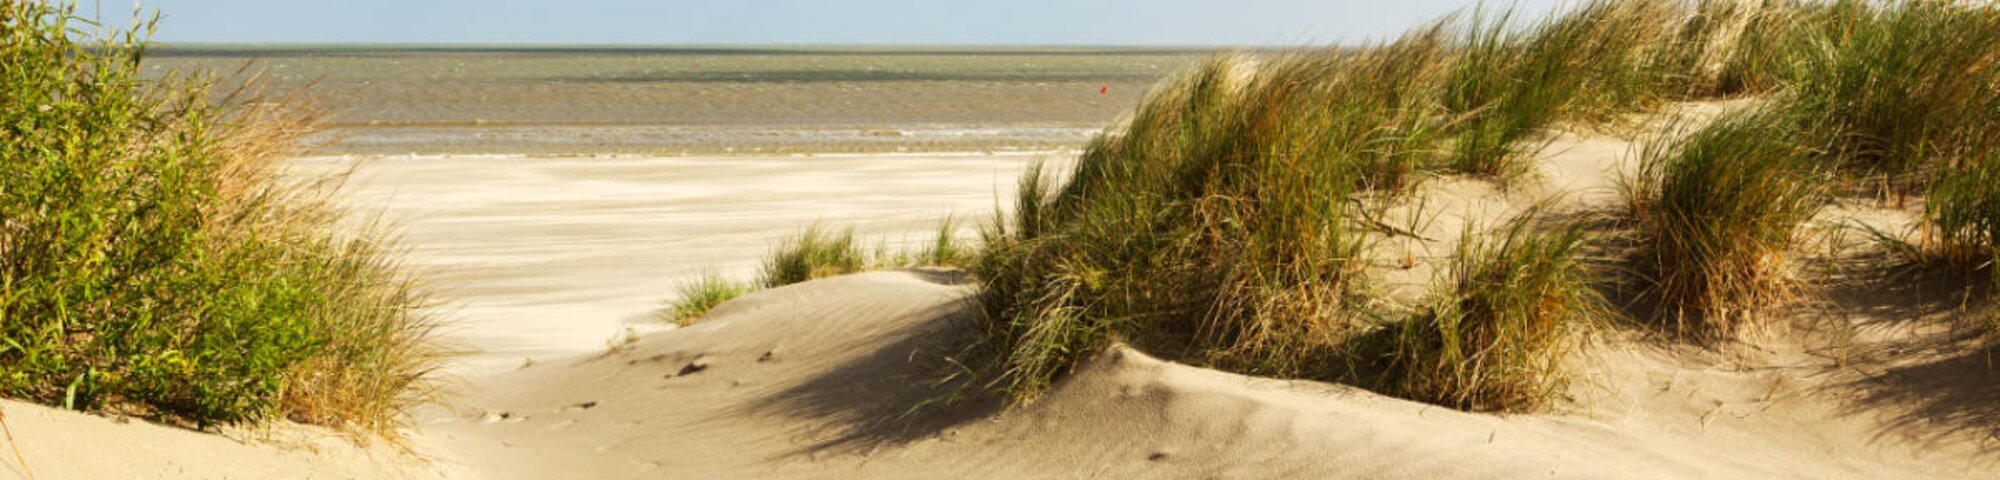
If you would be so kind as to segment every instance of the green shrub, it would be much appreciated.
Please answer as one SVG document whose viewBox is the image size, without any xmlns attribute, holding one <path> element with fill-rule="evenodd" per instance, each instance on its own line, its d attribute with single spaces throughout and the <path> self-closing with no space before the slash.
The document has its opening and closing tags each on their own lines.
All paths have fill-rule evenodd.
<svg viewBox="0 0 2000 480">
<path fill-rule="evenodd" d="M 677 290 L 677 298 L 666 313 L 668 319 L 680 325 L 688 325 L 715 307 L 735 298 L 754 291 L 753 286 L 729 280 L 712 271 L 705 272 L 697 280 L 680 284 Z"/>
<path fill-rule="evenodd" d="M 323 190 L 276 181 L 274 165 L 312 127 L 310 114 L 285 98 L 236 97 L 213 103 L 207 86 L 186 76 L 144 81 L 137 68 L 151 24 L 90 41 L 67 5 L 10 1 L 0 7 L 0 154 L 0 395 L 83 409 L 113 408 L 207 424 L 277 417 L 388 433 L 398 424 L 402 410 L 428 393 L 424 379 L 436 366 L 437 350 L 428 340 L 433 323 L 419 310 L 425 297 L 397 267 L 383 234 L 337 235 L 338 211 L 326 205 Z"/>
<path fill-rule="evenodd" d="M 1382 334 L 1361 338 L 1354 352 L 1385 352 L 1376 358 L 1363 358 L 1356 375 L 1358 383 L 1398 396 L 1475 411 L 1528 411 L 1542 408 L 1566 386 L 1563 362 L 1587 326 L 1608 312 L 1592 287 L 1590 275 L 1580 260 L 1587 236 L 1574 224 L 1547 231 L 1535 230 L 1541 216 L 1537 207 L 1514 219 L 1499 233 L 1485 236 L 1469 233 L 1461 239 L 1447 277 L 1433 288 L 1432 305 L 1412 319 L 1390 327 Z"/>
<path fill-rule="evenodd" d="M 1682 137 L 1670 131 L 1644 148 L 1638 173 L 1624 182 L 1624 194 L 1644 248 L 1641 270 L 1650 275 L 1653 294 L 1659 302 L 1661 319 L 1671 321 L 1675 331 L 1696 336 L 1727 335 L 1754 310 L 1780 301 L 1791 288 L 1786 258 L 1803 225 L 1823 207 L 1826 197 L 1822 179 L 1812 168 L 1808 150 L 1798 147 L 1793 123 L 1762 112 L 1731 114 Z"/>
<path fill-rule="evenodd" d="M 774 288 L 822 278 L 858 272 L 868 268 L 870 264 L 867 254 L 857 246 L 851 229 L 831 233 L 815 223 L 797 236 L 787 239 L 776 248 L 764 264 L 762 277 L 759 283 L 766 288 Z"/>
</svg>

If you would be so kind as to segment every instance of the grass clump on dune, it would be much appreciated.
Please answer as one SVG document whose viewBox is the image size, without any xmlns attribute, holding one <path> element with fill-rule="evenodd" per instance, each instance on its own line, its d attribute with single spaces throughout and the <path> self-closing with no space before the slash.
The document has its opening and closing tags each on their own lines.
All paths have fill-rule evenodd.
<svg viewBox="0 0 2000 480">
<path fill-rule="evenodd" d="M 1574 229 L 1532 233 L 1520 222 L 1491 242 L 1463 245 L 1452 278 L 1417 319 L 1384 326 L 1379 319 L 1401 317 L 1365 299 L 1368 247 L 1383 232 L 1362 213 L 1407 195 L 1423 172 L 1447 170 L 1506 181 L 1532 171 L 1534 144 L 1555 129 L 1599 126 L 1677 100 L 1768 94 L 1754 109 L 1654 140 L 1624 185 L 1624 203 L 1640 248 L 1638 268 L 1660 325 L 1697 340 L 1726 337 L 1796 290 L 1788 258 L 1805 227 L 1839 189 L 1837 179 L 1886 179 L 1933 189 L 1927 224 L 1935 242 L 1968 258 L 1990 250 L 1988 165 L 1974 161 L 2000 112 L 1999 40 L 1992 6 L 1957 2 L 1764 2 L 1599 0 L 1524 27 L 1505 15 L 1435 23 L 1382 46 L 1215 59 L 1155 89 L 1120 128 L 1093 138 L 1064 185 L 1053 185 L 1036 170 L 1024 179 L 1015 213 L 992 224 L 974 270 L 985 283 L 982 354 L 992 360 L 992 385 L 1019 400 L 1032 398 L 1087 355 L 1116 340 L 1174 359 L 1252 374 L 1353 382 L 1389 393 L 1470 409 L 1536 409 L 1561 383 L 1558 359 L 1580 319 L 1600 313 L 1574 256 L 1582 237 Z"/>
<path fill-rule="evenodd" d="M 764 262 L 762 276 L 759 282 L 763 287 L 772 288 L 828 277 L 858 272 L 867 268 L 870 263 L 866 252 L 862 251 L 856 243 L 851 229 L 832 232 L 818 225 L 812 225 L 796 236 L 784 240 Z"/>
<path fill-rule="evenodd" d="M 79 409 L 110 409 L 206 424 L 281 418 L 390 434 L 403 410 L 429 393 L 425 381 L 439 354 L 429 337 L 433 322 L 420 311 L 426 297 L 402 272 L 381 233 L 336 234 L 339 212 L 324 201 L 327 189 L 279 181 L 274 164 L 311 130 L 311 115 L 281 98 L 232 97 L 214 102 L 205 83 L 184 76 L 145 81 L 138 72 L 150 24 L 92 40 L 67 5 L 8 1 L 0 7 L 0 145 L 0 394 Z"/>
<path fill-rule="evenodd" d="M 1023 178 L 1020 202 L 1011 221 L 994 224 L 975 272 L 987 283 L 982 298 L 996 385 L 1021 400 L 1038 395 L 1068 368 L 1116 336 L 1160 354 L 1249 372 L 1281 376 L 1326 376 L 1335 366 L 1311 360 L 1336 345 L 1353 325 L 1345 301 L 1361 282 L 1362 235 L 1354 219 L 1353 195 L 1372 182 L 1393 183 L 1401 165 L 1419 153 L 1407 148 L 1425 130 L 1425 114 L 1406 91 L 1421 86 L 1380 75 L 1394 58 L 1304 53 L 1263 62 L 1254 76 L 1234 57 L 1213 60 L 1150 95 L 1124 131 L 1096 138 L 1062 189 L 1053 193 L 1037 168 Z"/>
<path fill-rule="evenodd" d="M 966 244 L 958 238 L 958 223 L 952 218 L 948 217 L 941 221 L 936 234 L 925 248 L 917 253 L 909 263 L 918 266 L 962 267 L 970 265 L 979 255 L 976 246 Z"/>
<path fill-rule="evenodd" d="M 1824 206 L 1827 196 L 1807 150 L 1797 146 L 1789 123 L 1766 113 L 1729 115 L 1682 137 L 1669 133 L 1645 147 L 1638 172 L 1624 183 L 1624 195 L 1642 246 L 1640 269 L 1650 278 L 1650 297 L 1658 302 L 1660 318 L 1678 332 L 1702 338 L 1729 334 L 1756 310 L 1783 300 L 1792 288 L 1787 257 L 1804 224 Z"/>
<path fill-rule="evenodd" d="M 1495 234 L 1463 236 L 1444 280 L 1433 288 L 1432 304 L 1413 318 L 1361 339 L 1355 351 L 1362 356 L 1354 375 L 1359 384 L 1402 397 L 1476 411 L 1530 411 L 1540 409 L 1562 393 L 1567 384 L 1563 364 L 1590 324 L 1609 313 L 1591 285 L 1590 270 L 1583 264 L 1581 252 L 1587 239 L 1584 231 L 1575 224 L 1539 231 L 1540 207 L 1521 214 Z"/>
<path fill-rule="evenodd" d="M 1562 122 L 1602 123 L 1613 120 L 1616 114 L 1639 111 L 1663 102 L 1667 79 L 1657 58 L 1673 33 L 1674 20 L 1681 14 L 1673 2 L 1637 1 L 1591 1 L 1566 14 L 1554 16 L 1529 29 L 1514 25 L 1506 14 L 1491 22 L 1475 16 L 1454 46 L 1442 101 L 1445 110 L 1459 116 L 1450 127 L 1454 134 L 1445 166 L 1452 171 L 1509 179 L 1525 174 L 1531 169 L 1527 156 L 1535 152 L 1523 146 L 1549 127 Z"/>
<path fill-rule="evenodd" d="M 1920 248 L 1911 249 L 1923 257 L 1917 260 L 1927 264 L 1953 266 L 1974 269 L 1986 269 L 1991 276 L 1996 291 L 2000 291 L 2000 150 L 1976 159 L 1968 165 L 1945 172 L 1933 182 L 1926 197 Z"/>
<path fill-rule="evenodd" d="M 730 280 L 712 271 L 703 273 L 698 279 L 680 284 L 677 289 L 678 297 L 665 313 L 667 319 L 683 326 L 688 325 L 715 307 L 735 298 L 754 291 L 754 286 Z"/>
<path fill-rule="evenodd" d="M 1820 21 L 1832 24 L 1810 37 L 1816 48 L 1799 51 L 1787 91 L 1777 102 L 1826 143 L 1825 155 L 1850 178 L 1863 179 L 1894 193 L 1920 191 L 1924 180 L 1937 170 L 1975 160 L 2000 120 L 2000 9 L 1988 4 L 1934 1 L 1904 1 L 1883 3 L 1843 2 L 1831 5 Z"/>
<path fill-rule="evenodd" d="M 1815 36 L 1835 28 L 1837 13 L 1851 7 L 1845 2 L 1833 3 L 1798 0 L 1757 1 L 1719 0 L 1692 1 L 1690 14 L 1675 38 L 1670 41 L 1666 61 L 1676 78 L 1678 96 L 1682 98 L 1707 98 L 1758 95 L 1776 91 L 1799 74 L 1795 58 L 1816 46 Z"/>
<path fill-rule="evenodd" d="M 1256 58 L 1221 56 L 1154 90 L 1121 128 L 1092 140 L 1064 185 L 1055 188 L 1037 171 L 1025 176 L 1015 214 L 992 225 L 975 271 L 987 283 L 981 297 L 995 386 L 1018 399 L 1032 398 L 1082 358 L 1116 338 L 1168 357 L 1251 374 L 1331 380 L 1351 379 L 1352 337 L 1375 328 L 1376 313 L 1360 295 L 1367 276 L 1363 259 L 1375 224 L 1363 217 L 1370 201 L 1393 201 L 1409 191 L 1417 174 L 1438 167 L 1505 178 L 1527 171 L 1525 151 L 1517 147 L 1558 122 L 1598 122 L 1660 102 L 1669 84 L 1649 41 L 1676 32 L 1654 24 L 1676 21 L 1677 10 L 1646 2 L 1593 2 L 1580 12 L 1521 30 L 1505 21 L 1465 26 L 1446 21 L 1412 33 L 1395 42 L 1346 51 L 1312 50 Z M 1488 405 L 1484 397 L 1461 405 Z"/>
</svg>

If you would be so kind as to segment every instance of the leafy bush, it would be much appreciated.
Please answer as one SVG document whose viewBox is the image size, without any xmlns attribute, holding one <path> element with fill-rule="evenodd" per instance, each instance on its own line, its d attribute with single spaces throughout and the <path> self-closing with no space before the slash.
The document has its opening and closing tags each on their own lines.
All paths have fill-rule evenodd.
<svg viewBox="0 0 2000 480">
<path fill-rule="evenodd" d="M 279 181 L 272 167 L 311 128 L 311 115 L 286 99 L 236 96 L 214 103 L 206 84 L 184 76 L 145 81 L 137 72 L 151 24 L 95 40 L 86 39 L 68 7 L 41 2 L 0 2 L 0 166 L 0 364 L 0 394 L 82 409 L 115 408 L 208 424 L 285 416 L 302 421 L 390 432 L 406 406 L 422 398 L 438 352 L 428 339 L 433 323 L 419 311 L 425 297 L 397 267 L 382 234 L 335 234 L 338 211 L 324 204 L 324 189 Z"/>
</svg>

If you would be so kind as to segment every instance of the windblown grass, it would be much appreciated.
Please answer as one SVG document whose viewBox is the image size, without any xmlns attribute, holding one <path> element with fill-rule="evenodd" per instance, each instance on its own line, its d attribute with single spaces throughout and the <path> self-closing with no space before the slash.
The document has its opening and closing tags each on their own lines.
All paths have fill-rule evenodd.
<svg viewBox="0 0 2000 480">
<path fill-rule="evenodd" d="M 1816 38 L 1835 29 L 1835 19 L 1846 6 L 1814 1 L 1778 0 L 1756 1 L 1720 0 L 1692 1 L 1691 14 L 1682 25 L 1677 37 L 1669 43 L 1669 71 L 1678 75 L 1678 93 L 1681 98 L 1709 98 L 1747 96 L 1775 92 L 1801 72 L 1796 59 L 1818 45 Z"/>
<path fill-rule="evenodd" d="M 1455 48 L 1442 105 L 1451 113 L 1462 116 L 1450 129 L 1455 133 L 1446 166 L 1453 171 L 1510 179 L 1529 171 L 1528 156 L 1539 150 L 1530 146 L 1534 137 L 1560 122 L 1605 123 L 1619 115 L 1656 106 L 1664 100 L 1668 82 L 1658 58 L 1676 31 L 1671 28 L 1681 13 L 1674 2 L 1642 1 L 1591 1 L 1566 14 L 1552 17 L 1527 30 L 1511 23 L 1508 14 L 1489 21 L 1475 14 Z"/>
<path fill-rule="evenodd" d="M 914 266 L 954 267 L 961 268 L 969 267 L 979 255 L 976 245 L 968 245 L 958 237 L 959 225 L 952 217 L 947 217 L 938 225 L 938 230 L 929 244 L 922 250 L 916 253 L 910 263 Z"/>
<path fill-rule="evenodd" d="M 1591 272 L 1583 263 L 1582 250 L 1587 240 L 1584 230 L 1574 223 L 1540 231 L 1542 206 L 1517 217 L 1493 235 L 1466 234 L 1458 245 L 1448 275 L 1434 289 L 1432 304 L 1413 318 L 1357 341 L 1356 352 L 1381 351 L 1375 358 L 1362 358 L 1355 375 L 1359 383 L 1394 395 L 1474 411 L 1530 411 L 1540 409 L 1562 394 L 1568 380 L 1564 363 L 1590 325 L 1609 313 L 1591 285 Z"/>
<path fill-rule="evenodd" d="M 112 409 L 205 424 L 281 418 L 393 435 L 405 408 L 431 393 L 426 380 L 438 361 L 423 291 L 401 271 L 384 232 L 337 233 L 340 212 L 325 202 L 330 184 L 280 182 L 273 167 L 315 124 L 310 109 L 290 98 L 257 96 L 252 88 L 213 102 L 207 83 L 183 76 L 145 82 L 137 71 L 151 23 L 91 40 L 65 4 L 0 1 L 0 125 L 0 240 L 0 386 L 0 394 L 80 409 Z"/>
<path fill-rule="evenodd" d="M 830 230 L 818 224 L 811 225 L 795 236 L 783 240 L 764 262 L 762 275 L 758 283 L 760 287 L 773 288 L 823 278 L 886 268 L 945 267 L 966 268 L 979 256 L 978 246 L 969 244 L 958 238 L 957 222 L 948 217 L 941 221 L 934 238 L 920 249 L 900 251 L 879 243 L 872 252 L 863 249 L 856 240 L 852 229 Z"/>
<path fill-rule="evenodd" d="M 754 287 L 748 284 L 732 281 L 712 271 L 707 271 L 694 281 L 682 283 L 677 289 L 678 298 L 665 313 L 668 319 L 680 325 L 689 325 L 713 308 L 735 298 L 754 291 Z"/>
<path fill-rule="evenodd" d="M 990 226 L 976 272 L 987 283 L 982 299 L 996 386 L 1018 399 L 1031 399 L 1082 358 L 1116 337 L 1158 354 L 1246 373 L 1337 380 L 1348 377 L 1349 340 L 1380 316 L 1354 300 L 1367 280 L 1361 259 L 1371 237 L 1361 213 L 1367 201 L 1392 201 L 1409 191 L 1417 174 L 1436 167 L 1506 179 L 1528 171 L 1526 143 L 1560 122 L 1598 123 L 1663 102 L 1677 85 L 1657 41 L 1679 34 L 1684 10 L 1652 2 L 1603 1 L 1523 30 L 1502 15 L 1497 21 L 1439 22 L 1392 43 L 1345 51 L 1304 51 L 1260 58 L 1221 56 L 1154 90 L 1121 129 L 1094 138 L 1064 185 L 1056 189 L 1036 170 L 1025 177 L 1014 215 Z M 1481 394 L 1464 406 L 1494 404 Z"/>
<path fill-rule="evenodd" d="M 1169 358 L 1245 373 L 1356 382 L 1391 393 L 1469 409 L 1537 409 L 1561 387 L 1560 359 L 1577 326 L 1601 312 L 1575 255 L 1584 238 L 1575 228 L 1535 233 L 1524 219 L 1496 238 L 1462 244 L 1451 281 L 1419 318 L 1384 328 L 1377 319 L 1400 317 L 1365 300 L 1368 271 L 1363 261 L 1376 234 L 1362 212 L 1408 195 L 1421 175 L 1437 169 L 1509 181 L 1531 171 L 1536 145 L 1557 129 L 1620 125 L 1624 116 L 1677 100 L 1765 94 L 1758 107 L 1651 141 L 1623 190 L 1656 322 L 1688 338 L 1711 339 L 1734 334 L 1763 308 L 1784 302 L 1797 288 L 1788 259 L 1807 224 L 1837 190 L 1832 180 L 1882 176 L 1933 190 L 1929 231 L 1964 258 L 1991 249 L 1988 167 L 1967 156 L 1985 151 L 1999 107 L 1992 5 L 1957 2 L 1768 2 L 1601 0 L 1526 26 L 1506 14 L 1440 21 L 1387 44 L 1344 50 L 1302 50 L 1279 55 L 1218 57 L 1155 89 L 1124 124 L 1093 139 L 1064 183 L 1058 185 L 1037 168 L 1024 178 L 1013 214 L 994 219 L 973 270 L 982 280 L 984 342 L 975 351 L 991 361 L 990 385 L 1020 400 L 1032 399 L 1088 354 L 1118 340 Z"/>
<path fill-rule="evenodd" d="M 1970 273 L 1983 270 L 1989 275 L 1993 291 L 2000 291 L 2000 150 L 1981 157 L 1967 165 L 1945 172 L 1932 183 L 1926 199 L 1920 239 L 1917 245 L 1902 245 L 1897 249 L 1912 254 L 1914 263 L 1924 266 L 1954 268 Z M 2000 319 L 1996 319 L 1996 327 L 2000 327 Z"/>
<path fill-rule="evenodd" d="M 2000 245 L 2000 151 L 1996 151 L 1964 167 L 1946 172 L 1933 183 L 1925 200 L 1924 227 L 1925 249 L 1936 259 L 1954 264 L 1969 265 L 1989 264 L 1994 260 L 1995 247 Z"/>
<path fill-rule="evenodd" d="M 1423 96 L 1403 94 L 1421 83 L 1399 85 L 1378 73 L 1401 66 L 1378 54 L 1343 55 L 1302 53 L 1260 64 L 1261 74 L 1249 75 L 1239 58 L 1225 57 L 1207 63 L 1150 95 L 1124 132 L 1096 138 L 1060 192 L 1051 192 L 1038 169 L 1024 177 L 1014 221 L 994 224 L 976 271 L 987 283 L 982 295 L 999 386 L 1020 399 L 1032 398 L 1076 362 L 1117 335 L 1161 354 L 1272 375 L 1301 377 L 1332 366 L 1304 360 L 1336 344 L 1350 324 L 1343 300 L 1361 280 L 1358 255 L 1363 240 L 1352 219 L 1352 194 L 1372 182 L 1393 183 L 1399 167 L 1412 158 L 1409 135 L 1424 135 L 1427 110 L 1406 108 Z"/>
<path fill-rule="evenodd" d="M 798 235 L 782 242 L 764 263 L 762 276 L 759 282 L 763 287 L 772 288 L 828 277 L 858 272 L 866 269 L 870 263 L 867 254 L 856 243 L 851 229 L 832 232 L 815 223 Z"/>
<path fill-rule="evenodd" d="M 1637 175 L 1626 179 L 1624 195 L 1644 249 L 1640 267 L 1651 279 L 1651 296 L 1659 302 L 1659 317 L 1679 333 L 1706 338 L 1728 335 L 1759 309 L 1783 301 L 1793 289 L 1787 258 L 1804 225 L 1826 204 L 1826 192 L 1808 151 L 1798 146 L 1789 122 L 1762 112 L 1731 114 L 1684 136 L 1670 131 L 1646 146 Z"/>
<path fill-rule="evenodd" d="M 1832 24 L 1811 39 L 1815 48 L 1802 50 L 1780 105 L 1826 142 L 1826 156 L 1849 177 L 1864 179 L 1897 193 L 1919 191 L 1932 169 L 1957 165 L 1982 152 L 2000 119 L 2000 9 L 1990 4 L 1935 1 L 1902 1 L 1885 3 L 1841 2 L 1827 8 L 1820 21 Z"/>
</svg>

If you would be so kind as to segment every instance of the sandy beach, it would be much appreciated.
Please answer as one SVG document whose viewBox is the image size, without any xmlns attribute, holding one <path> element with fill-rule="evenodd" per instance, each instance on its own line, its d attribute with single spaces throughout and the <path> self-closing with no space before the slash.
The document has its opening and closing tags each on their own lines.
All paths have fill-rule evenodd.
<svg viewBox="0 0 2000 480">
<path fill-rule="evenodd" d="M 55 92 L 4 111 L 9 176 L 0 178 L 1 326 L 0 479 L 389 479 L 400 480 L 853 479 L 1994 479 L 2000 466 L 2000 142 L 1991 141 L 2000 108 L 2000 7 L 1951 3 L 1586 2 L 1536 23 L 1461 14 L 1388 42 L 1211 53 L 1172 47 L 285 45 L 174 45 L 154 58 L 70 45 L 69 17 L 26 2 L 0 5 L 31 13 L 45 49 L 2 50 L 43 73 L 0 78 Z M 202 110 L 218 92 L 154 81 L 187 69 L 226 69 L 255 58 L 276 90 L 300 89 L 328 113 L 267 99 Z"/>
<path fill-rule="evenodd" d="M 976 290 L 962 272 L 937 270 L 871 272 L 764 291 L 725 304 L 690 327 L 675 327 L 657 315 L 679 285 L 709 271 L 748 281 L 774 242 L 808 225 L 852 226 L 864 242 L 891 250 L 926 241 L 946 215 L 966 221 L 965 237 L 1010 197 L 1022 172 L 1035 161 L 1067 166 L 1075 152 L 1034 153 L 835 154 L 771 156 L 314 156 L 287 162 L 298 178 L 347 174 L 342 203 L 360 215 L 350 222 L 394 225 L 402 235 L 409 265 L 427 276 L 447 323 L 443 338 L 464 353 L 447 364 L 447 397 L 414 413 L 408 452 L 380 444 L 358 447 L 334 433 L 297 426 L 219 436 L 8 403 L 8 417 L 42 478 L 434 478 L 460 480 L 675 478 L 1734 478 L 1983 478 L 1993 463 L 1985 430 L 1917 421 L 1928 411 L 1968 399 L 1884 397 L 1883 380 L 1967 360 L 1945 353 L 1844 364 L 1826 356 L 1809 334 L 1730 354 L 1665 351 L 1631 334 L 1602 339 L 1583 354 L 1594 364 L 1568 394 L 1571 406 L 1550 414 L 1494 415 L 1461 412 L 1320 382 L 1264 379 L 1175 364 L 1120 346 L 1091 361 L 1042 401 L 1013 409 L 977 395 L 945 409 L 927 405 L 942 377 L 937 351 L 967 334 L 967 296 Z M 1619 136 L 1574 134 L 1556 138 L 1538 158 L 1535 184 L 1505 191 L 1479 181 L 1445 178 L 1422 185 L 1428 219 L 1416 237 L 1385 244 L 1384 265 L 1402 257 L 1421 259 L 1411 268 L 1384 268 L 1389 296 L 1413 301 L 1468 225 L 1493 225 L 1541 201 L 1580 207 L 1614 201 L 1617 177 L 1630 170 L 1637 143 Z M 63 461 L 100 436 L 149 453 L 109 463 Z M 1661 115 L 1706 118 L 1744 103 L 1688 104 Z M 1936 332 L 1868 329 L 1884 345 L 1905 345 Z M 1908 211 L 1850 210 L 1878 222 L 1907 221 Z M 1975 386 L 1995 379 L 1983 374 L 1928 380 Z M 1891 326 L 1893 314 L 1862 324 Z"/>
<path fill-rule="evenodd" d="M 1009 198 L 1020 172 L 1036 161 L 1064 164 L 1074 153 L 1050 152 L 1013 154 L 883 154 L 699 157 L 532 157 L 528 156 L 320 157 L 295 160 L 302 176 L 352 171 L 345 200 L 357 212 L 376 212 L 404 235 L 410 265 L 428 274 L 448 316 L 459 319 L 446 336 L 474 352 L 457 366 L 476 372 L 557 356 L 602 351 L 627 331 L 656 332 L 666 325 L 657 315 L 677 286 L 709 270 L 744 282 L 754 278 L 761 259 L 781 239 L 815 223 L 854 230 L 865 243 L 898 250 L 929 240 L 945 217 L 957 218 L 963 237 L 976 236 L 975 224 L 992 216 L 997 199 Z"/>
<path fill-rule="evenodd" d="M 977 396 L 945 409 L 923 408 L 940 378 L 935 351 L 967 333 L 966 276 L 949 270 L 890 271 L 835 278 L 761 292 L 727 303 L 691 327 L 674 328 L 654 315 L 676 286 L 707 269 L 746 279 L 774 240 L 815 221 L 848 226 L 889 246 L 926 237 L 942 215 L 987 216 L 1031 161 L 1067 162 L 1069 153 L 1032 154 L 825 155 L 770 157 L 310 157 L 291 162 L 301 176 L 353 170 L 344 202 L 402 228 L 411 265 L 429 274 L 450 320 L 446 338 L 469 352 L 450 366 L 451 396 L 416 413 L 411 446 L 423 462 L 389 451 L 360 450 L 329 434 L 288 430 L 251 436 L 241 444 L 204 434 L 7 404 L 16 436 L 36 439 L 26 450 L 44 478 L 100 478 L 144 471 L 138 478 L 440 478 L 478 480 L 586 478 L 1701 478 L 1984 478 L 1993 464 L 1984 430 L 1913 420 L 1963 399 L 1884 397 L 1881 382 L 1964 360 L 1947 352 L 1841 364 L 1806 341 L 1785 341 L 1727 355 L 1661 350 L 1632 335 L 1603 338 L 1584 354 L 1594 362 L 1569 394 L 1573 406 L 1547 415 L 1470 414 L 1327 383 L 1262 379 L 1165 362 L 1124 346 L 1102 353 L 1038 403 L 1009 409 Z M 1578 205 L 1607 201 L 1636 144 L 1620 137 L 1572 135 L 1544 150 L 1537 187 L 1502 191 L 1472 180 L 1426 183 L 1435 218 L 1418 235 L 1445 240 L 1549 198 Z M 60 461 L 96 436 L 69 433 L 80 424 L 152 453 L 109 463 Z M 1448 240 L 1397 245 L 1419 258 L 1442 258 Z M 207 458 L 266 458 L 206 473 Z M 1392 274 L 1392 284 L 1418 285 L 1431 267 Z M 1883 340 L 1928 338 L 1926 331 L 1871 330 Z M 1711 115 L 1729 103 L 1679 108 L 1680 114 Z M 1962 386 L 1995 380 L 1981 376 L 1927 380 Z M 1875 211 L 1892 220 L 1908 213 Z"/>
<path fill-rule="evenodd" d="M 1588 350 L 1596 364 L 1570 393 L 1574 406 L 1552 414 L 1500 416 L 1464 413 L 1319 382 L 1268 380 L 1173 364 L 1121 347 L 1093 361 L 1042 402 L 1008 410 L 978 398 L 946 410 L 919 410 L 939 374 L 925 357 L 964 333 L 968 286 L 960 274 L 938 270 L 870 273 L 777 289 L 730 302 L 692 327 L 672 329 L 649 316 L 671 286 L 707 268 L 747 276 L 772 239 L 815 220 L 855 223 L 866 238 L 922 238 L 940 215 L 988 212 L 1028 162 L 1062 155 L 1000 155 L 537 159 L 533 158 L 391 158 L 370 161 L 353 185 L 357 204 L 382 203 L 405 224 L 415 264 L 431 271 L 462 325 L 451 337 L 480 350 L 464 361 L 462 395 L 419 416 L 419 442 L 449 477 L 474 479 L 611 478 L 929 478 L 940 477 L 1087 478 L 1980 478 L 1991 465 L 1987 440 L 1948 427 L 1906 423 L 1919 405 L 1884 403 L 1871 394 L 1869 372 L 1954 360 L 1944 356 L 1840 366 L 1807 341 L 1774 342 L 1763 351 L 1720 356 L 1656 350 L 1638 337 L 1610 337 Z M 1440 258 L 1466 224 L 1489 224 L 1548 198 L 1579 205 L 1608 201 L 1618 174 L 1631 167 L 1632 141 L 1606 136 L 1573 136 L 1553 143 L 1542 157 L 1539 187 L 1502 192 L 1479 182 L 1435 182 L 1424 187 L 1437 217 L 1419 234 L 1439 241 L 1402 244 L 1420 258 Z M 1680 114 L 1708 116 L 1729 104 L 1680 108 Z M 1412 287 L 1430 275 L 1426 267 L 1398 274 Z M 339 160 L 304 159 L 302 166 L 332 167 Z M 509 161 L 505 171 L 471 167 Z M 621 328 L 640 333 L 628 345 Z"/>
</svg>

